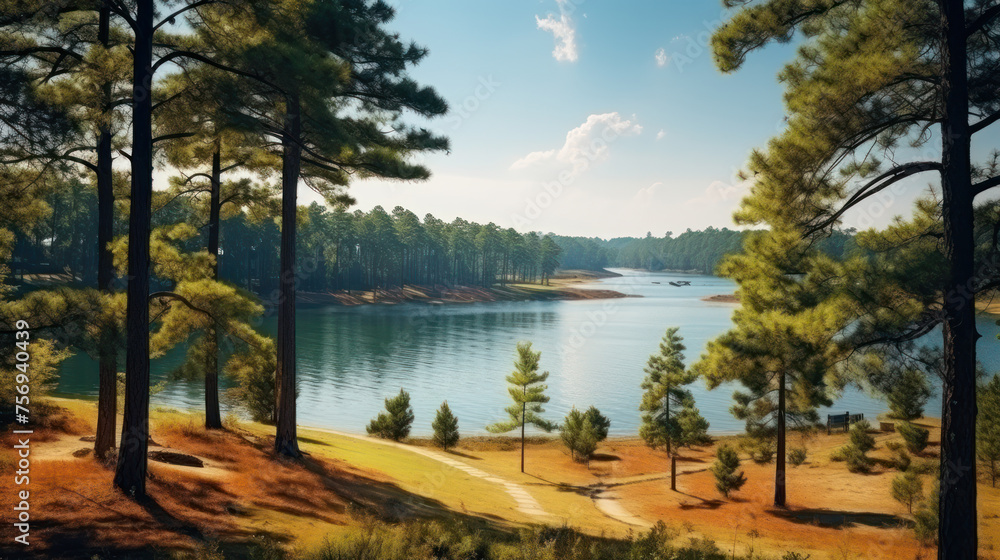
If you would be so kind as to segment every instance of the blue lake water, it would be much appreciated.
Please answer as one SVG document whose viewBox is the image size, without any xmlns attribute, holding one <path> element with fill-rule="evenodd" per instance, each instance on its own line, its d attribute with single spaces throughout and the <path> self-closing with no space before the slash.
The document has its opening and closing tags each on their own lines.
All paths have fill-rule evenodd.
<svg viewBox="0 0 1000 560">
<path fill-rule="evenodd" d="M 702 301 L 706 296 L 733 293 L 735 285 L 726 279 L 707 276 L 618 270 L 625 276 L 602 280 L 592 285 L 642 297 L 602 300 L 486 303 L 443 305 L 412 304 L 299 309 L 298 316 L 299 423 L 360 433 L 382 407 L 384 398 L 404 388 L 410 393 L 415 414 L 414 435 L 428 434 L 435 410 L 445 399 L 458 417 L 463 434 L 485 433 L 484 425 L 501 419 L 509 402 L 504 377 L 511 371 L 517 341 L 530 340 L 542 353 L 541 368 L 549 371 L 547 417 L 559 421 L 571 407 L 595 405 L 612 420 L 612 435 L 637 434 L 643 367 L 668 326 L 678 326 L 687 346 L 687 363 L 695 361 L 709 340 L 729 329 L 735 305 Z M 700 380 L 692 387 L 699 408 L 710 423 L 713 434 L 741 431 L 743 425 L 729 414 L 733 386 L 708 391 Z M 87 356 L 74 356 L 63 365 L 58 394 L 96 396 L 97 367 Z M 196 409 L 204 404 L 199 382 L 173 382 L 152 398 L 154 405 Z M 1000 343 L 995 336 L 1000 330 L 992 317 L 980 317 L 978 354 L 990 373 L 1000 370 Z M 886 410 L 885 404 L 850 388 L 834 403 L 833 412 L 859 412 L 872 417 Z M 153 362 L 153 381 L 164 380 L 184 356 L 181 349 Z M 939 415 L 940 403 L 938 396 L 927 406 L 928 415 Z M 673 287 L 669 280 L 690 280 L 691 286 Z M 274 332 L 273 318 L 262 328 Z M 928 341 L 938 344 L 939 334 L 932 334 Z"/>
</svg>

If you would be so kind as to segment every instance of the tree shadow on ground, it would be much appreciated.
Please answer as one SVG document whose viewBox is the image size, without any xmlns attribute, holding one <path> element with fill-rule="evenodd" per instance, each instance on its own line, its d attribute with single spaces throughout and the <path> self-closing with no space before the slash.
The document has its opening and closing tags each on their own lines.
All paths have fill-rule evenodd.
<svg viewBox="0 0 1000 560">
<path fill-rule="evenodd" d="M 679 491 L 677 493 L 693 499 L 697 501 L 696 503 L 684 502 L 680 503 L 678 507 L 683 510 L 716 510 L 727 502 L 720 499 L 709 499 Z M 738 502 L 739 500 L 732 498 L 731 497 L 730 502 Z"/>
<path fill-rule="evenodd" d="M 510 524 L 496 516 L 449 508 L 445 503 L 405 490 L 391 480 L 377 479 L 344 468 L 339 462 L 306 455 L 294 461 L 275 457 L 268 437 L 254 441 L 233 438 L 225 442 L 242 462 L 224 470 L 229 474 L 208 476 L 198 467 L 161 467 L 146 485 L 151 498 L 134 502 L 112 488 L 112 470 L 100 468 L 92 457 L 44 463 L 45 493 L 54 498 L 44 504 L 44 514 L 32 522 L 32 554 L 40 558 L 162 558 L 166 552 L 217 546 L 233 557 L 249 557 L 256 537 L 286 544 L 292 537 L 280 523 L 270 528 L 246 522 L 262 513 L 269 517 L 291 517 L 288 522 L 323 530 L 323 524 L 347 526 L 357 514 L 389 521 L 416 519 L 451 519 L 487 529 L 510 530 Z M 0 546 L 0 559 L 8 555 Z M 13 557 L 22 557 L 20 550 Z"/>
<path fill-rule="evenodd" d="M 603 453 L 593 453 L 590 459 L 591 462 L 606 462 L 621 461 L 621 457 L 616 455 L 609 454 Z"/>
<path fill-rule="evenodd" d="M 590 497 L 599 491 L 598 485 L 575 485 L 567 483 L 557 482 L 551 481 L 530 473 L 524 473 L 527 475 L 540 481 L 539 483 L 529 483 L 529 485 L 538 486 L 547 486 L 552 487 L 561 492 L 574 493 L 583 496 Z"/>
<path fill-rule="evenodd" d="M 914 525 L 912 521 L 892 514 L 862 512 L 842 511 L 818 508 L 809 508 L 811 509 L 767 510 L 773 515 L 797 523 L 840 529 L 855 526 L 866 526 L 876 528 L 892 528 L 905 527 L 910 528 Z"/>
<path fill-rule="evenodd" d="M 445 453 L 468 459 L 477 460 L 483 460 L 482 458 L 466 453 L 461 452 L 454 449 L 450 449 L 445 451 Z"/>
</svg>

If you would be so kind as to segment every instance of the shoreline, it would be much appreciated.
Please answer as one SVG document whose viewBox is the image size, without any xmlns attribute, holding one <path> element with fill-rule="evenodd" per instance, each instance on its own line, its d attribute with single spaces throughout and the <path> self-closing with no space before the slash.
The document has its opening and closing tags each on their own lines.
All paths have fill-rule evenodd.
<svg viewBox="0 0 1000 560">
<path fill-rule="evenodd" d="M 296 299 L 298 305 L 311 307 L 377 305 L 393 305 L 407 303 L 418 303 L 432 305 L 516 301 L 566 301 L 600 299 L 613 299 L 638 296 L 625 294 L 614 290 L 582 287 L 602 279 L 622 276 L 607 270 L 597 271 L 567 270 L 555 274 L 547 284 L 512 283 L 502 286 L 498 285 L 488 288 L 473 286 L 423 285 L 410 285 L 374 291 L 298 292 Z"/>
<path fill-rule="evenodd" d="M 490 446 L 512 444 L 520 444 L 520 435 L 491 434 L 487 431 L 464 432 L 462 439 L 471 443 Z M 204 411 L 201 406 L 195 407 L 155 403 L 150 401 L 150 411 L 163 414 L 177 414 L 190 417 L 204 417 Z M 297 423 L 297 429 L 333 433 L 356 438 L 369 438 L 365 431 L 311 423 Z M 65 393 L 52 393 L 43 398 L 58 403 L 64 401 L 97 405 L 97 396 Z M 740 438 L 747 436 L 746 430 L 714 430 L 710 428 L 708 434 L 713 440 Z M 419 447 L 432 446 L 432 434 L 422 432 L 403 439 L 402 443 Z M 633 434 L 610 433 L 605 441 L 620 443 L 643 443 L 637 429 Z M 527 443 L 541 444 L 560 441 L 559 434 L 541 433 L 527 433 L 526 438 Z M 933 416 L 924 416 L 914 421 L 915 424 L 934 427 L 941 419 Z M 246 418 L 228 406 L 223 406 L 223 417 L 232 412 L 243 423 L 254 424 L 258 423 Z M 880 415 L 867 420 L 877 423 L 882 419 Z M 803 428 L 789 428 L 789 433 L 800 432 Z M 807 429 L 825 429 L 821 423 Z M 273 429 L 272 424 L 259 424 Z M 116 412 L 120 422 L 122 411 Z M 898 420 L 885 420 L 890 423 Z"/>
<path fill-rule="evenodd" d="M 739 304 L 740 301 L 737 295 L 733 294 L 718 294 L 716 295 L 707 296 L 702 298 L 702 301 L 716 303 Z"/>
</svg>

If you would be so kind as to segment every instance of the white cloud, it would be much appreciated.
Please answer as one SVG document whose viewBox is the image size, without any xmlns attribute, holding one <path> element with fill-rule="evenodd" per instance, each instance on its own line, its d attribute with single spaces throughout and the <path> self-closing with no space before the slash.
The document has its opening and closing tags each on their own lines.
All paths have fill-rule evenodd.
<svg viewBox="0 0 1000 560">
<path fill-rule="evenodd" d="M 642 126 L 629 120 L 624 120 L 617 112 L 607 113 L 590 115 L 584 123 L 568 132 L 563 146 L 557 149 L 532 152 L 514 162 L 510 169 L 525 169 L 541 163 L 553 163 L 570 166 L 571 172 L 576 175 L 588 169 L 592 163 L 605 160 L 608 156 L 610 145 L 620 137 L 641 134 Z"/>
<path fill-rule="evenodd" d="M 648 187 L 640 189 L 636 194 L 634 198 L 641 201 L 651 201 L 656 195 L 664 190 L 664 184 L 661 182 L 656 182 Z"/>
<path fill-rule="evenodd" d="M 670 61 L 670 56 L 666 53 L 665 49 L 661 47 L 662 48 L 657 49 L 654 56 L 657 64 L 659 67 L 663 67 L 667 65 Z"/>
<path fill-rule="evenodd" d="M 538 29 L 550 32 L 554 35 L 556 43 L 552 54 L 557 61 L 575 62 L 578 58 L 578 50 L 576 42 L 576 33 L 575 26 L 566 7 L 569 0 L 557 0 L 560 12 L 558 18 L 554 15 L 548 15 L 545 19 L 535 16 Z"/>
<path fill-rule="evenodd" d="M 665 137 L 665 133 L 664 129 L 660 129 L 657 133 L 656 136 L 656 140 L 661 140 Z"/>
</svg>

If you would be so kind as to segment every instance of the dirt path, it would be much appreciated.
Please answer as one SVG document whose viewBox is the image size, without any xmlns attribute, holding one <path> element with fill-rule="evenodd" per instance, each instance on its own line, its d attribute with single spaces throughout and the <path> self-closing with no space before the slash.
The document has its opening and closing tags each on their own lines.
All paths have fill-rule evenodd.
<svg viewBox="0 0 1000 560">
<path fill-rule="evenodd" d="M 64 461 L 87 457 L 92 454 L 93 444 L 92 440 L 75 435 L 62 434 L 57 439 L 40 442 L 32 448 L 32 454 L 35 459 L 41 460 Z M 183 457 L 190 457 L 201 462 L 201 466 L 191 466 L 166 462 L 150 457 L 150 461 L 159 469 L 166 469 L 188 473 L 195 473 L 203 478 L 220 479 L 225 478 L 231 474 L 221 463 L 202 457 L 192 456 L 175 449 L 151 443 L 148 447 L 150 453 L 158 452 L 168 454 L 175 453 Z"/>
<path fill-rule="evenodd" d="M 595 506 L 608 517 L 629 525 L 650 529 L 654 524 L 629 512 L 620 502 L 620 497 L 612 488 L 638 483 L 661 480 L 669 481 L 670 473 L 652 473 L 627 477 L 603 479 L 601 484 L 596 486 L 596 491 L 592 496 Z M 706 467 L 692 466 L 686 468 L 682 467 L 678 469 L 678 476 L 704 471 Z"/>
<path fill-rule="evenodd" d="M 356 439 L 409 451 L 429 458 L 461 471 L 471 476 L 502 486 L 504 490 L 517 504 L 517 510 L 527 515 L 535 517 L 552 517 L 542 507 L 539 503 L 523 486 L 486 472 L 436 451 L 372 437 L 357 435 L 333 430 L 309 427 L 308 430 Z"/>
<path fill-rule="evenodd" d="M 629 525 L 645 528 L 651 528 L 653 524 L 628 512 L 621 504 L 619 496 L 605 487 L 598 487 L 602 489 L 594 494 L 592 498 L 595 505 L 600 511 L 609 517 L 616 520 Z"/>
</svg>

